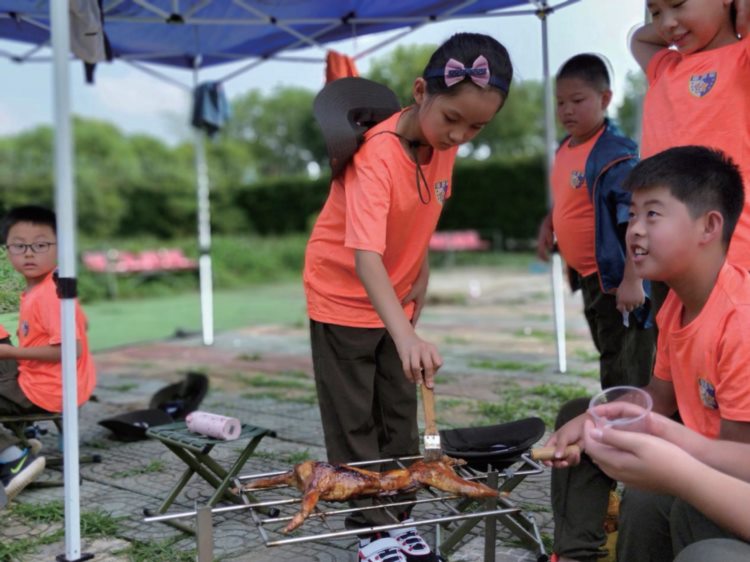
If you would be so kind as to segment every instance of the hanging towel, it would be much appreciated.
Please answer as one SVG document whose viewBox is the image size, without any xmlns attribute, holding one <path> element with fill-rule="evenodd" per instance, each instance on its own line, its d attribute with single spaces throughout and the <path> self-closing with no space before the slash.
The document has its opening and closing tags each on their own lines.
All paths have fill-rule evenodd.
<svg viewBox="0 0 750 562">
<path fill-rule="evenodd" d="M 193 101 L 192 124 L 193 126 L 206 132 L 209 136 L 213 136 L 217 132 L 225 125 L 229 118 L 230 114 L 229 104 L 224 93 L 223 88 L 220 82 L 205 82 L 198 85 L 193 92 Z"/>
<path fill-rule="evenodd" d="M 326 84 L 337 79 L 348 77 L 355 77 L 359 76 L 354 60 L 348 56 L 333 50 L 328 50 L 326 58 Z"/>
<path fill-rule="evenodd" d="M 96 63 L 112 60 L 112 50 L 105 33 L 101 0 L 69 0 L 70 46 L 74 56 L 83 61 L 85 74 L 87 83 L 93 83 Z"/>
</svg>

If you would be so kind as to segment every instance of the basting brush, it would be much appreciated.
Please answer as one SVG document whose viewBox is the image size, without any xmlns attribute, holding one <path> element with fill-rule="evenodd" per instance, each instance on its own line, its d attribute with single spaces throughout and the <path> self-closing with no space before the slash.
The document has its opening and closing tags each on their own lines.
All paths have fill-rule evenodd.
<svg viewBox="0 0 750 562">
<path fill-rule="evenodd" d="M 421 393 L 424 410 L 425 420 L 424 445 L 424 460 L 429 462 L 434 461 L 439 461 L 442 457 L 442 452 L 439 433 L 436 426 L 434 390 L 421 384 Z"/>
</svg>

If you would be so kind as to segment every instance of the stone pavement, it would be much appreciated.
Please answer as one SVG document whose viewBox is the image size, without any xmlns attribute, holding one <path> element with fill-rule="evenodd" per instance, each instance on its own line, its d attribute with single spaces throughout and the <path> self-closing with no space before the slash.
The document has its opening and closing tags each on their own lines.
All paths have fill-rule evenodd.
<svg viewBox="0 0 750 562">
<path fill-rule="evenodd" d="M 275 430 L 277 438 L 264 438 L 240 474 L 285 470 L 300 460 L 325 458 L 305 326 L 251 326 L 217 335 L 215 346 L 204 347 L 196 336 L 156 342 L 107 351 L 95 355 L 100 377 L 95 399 L 80 409 L 81 453 L 101 453 L 104 462 L 81 465 L 81 513 L 109 516 L 116 526 L 99 538 L 83 529 L 83 552 L 95 553 L 95 560 L 193 560 L 196 538 L 160 523 L 143 522 L 143 508 L 157 508 L 185 466 L 174 454 L 155 439 L 128 443 L 113 440 L 110 433 L 95 422 L 112 415 L 146 407 L 152 394 L 190 369 L 209 374 L 212 388 L 200 408 Z M 593 391 L 598 387 L 595 356 L 577 298 L 567 294 L 568 373 L 556 372 L 549 277 L 546 271 L 504 271 L 480 269 L 436 270 L 431 281 L 429 304 L 419 324 L 421 336 L 438 344 L 445 361 L 436 385 L 439 428 L 490 424 L 527 415 L 540 415 L 549 421 L 557 408 L 547 398 L 570 389 Z M 352 538 L 320 540 L 267 548 L 247 509 L 214 515 L 214 555 L 216 560 L 264 562 L 277 561 L 354 561 L 355 557 Z M 0 545 L 18 545 L 23 554 L 9 560 L 35 561 L 50 560 L 65 551 L 60 517 L 33 521 L 17 512 L 19 506 L 31 508 L 63 501 L 62 487 L 26 489 L 17 499 L 13 510 L 0 512 Z M 548 496 L 548 471 L 525 479 L 510 496 L 536 522 L 548 543 L 552 530 Z M 523 547 L 500 525 L 495 561 L 536 561 L 537 555 Z M 473 562 L 483 560 L 484 523 L 480 523 L 450 556 L 450 562 Z M 198 478 L 193 478 L 169 512 L 186 512 L 206 501 L 212 489 Z M 237 443 L 228 443 L 213 450 L 219 463 L 227 466 L 240 451 Z M 442 514 L 439 503 L 415 509 L 417 519 Z M 53 428 L 42 438 L 48 455 L 56 452 L 57 436 Z M 321 522 L 308 520 L 301 530 L 308 537 L 325 531 Z M 41 480 L 60 479 L 60 473 L 48 468 Z M 433 540 L 433 527 L 423 527 L 424 535 Z M 36 543 L 37 547 L 21 549 L 24 540 Z M 273 540 L 283 537 L 271 531 Z"/>
</svg>

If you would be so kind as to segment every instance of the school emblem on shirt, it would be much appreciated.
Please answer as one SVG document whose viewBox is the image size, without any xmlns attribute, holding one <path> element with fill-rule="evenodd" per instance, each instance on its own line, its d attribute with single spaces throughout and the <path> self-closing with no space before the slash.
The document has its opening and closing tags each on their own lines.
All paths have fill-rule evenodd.
<svg viewBox="0 0 750 562">
<path fill-rule="evenodd" d="M 448 187 L 448 180 L 443 180 L 436 182 L 434 189 L 437 200 L 442 205 L 445 199 Z"/>
<path fill-rule="evenodd" d="M 24 337 L 28 336 L 29 330 L 29 326 L 28 321 L 24 320 L 21 323 L 21 332 Z"/>
<path fill-rule="evenodd" d="M 699 97 L 704 97 L 712 89 L 716 82 L 717 73 L 715 71 L 704 74 L 691 76 L 689 86 L 690 93 L 694 96 Z"/>
<path fill-rule="evenodd" d="M 715 386 L 705 379 L 701 378 L 698 381 L 700 398 L 705 407 L 715 410 L 718 410 L 718 404 L 716 398 Z"/>
<path fill-rule="evenodd" d="M 577 189 L 583 186 L 585 181 L 585 176 L 583 172 L 575 170 L 571 172 L 570 181 L 570 186 L 575 189 Z"/>
</svg>

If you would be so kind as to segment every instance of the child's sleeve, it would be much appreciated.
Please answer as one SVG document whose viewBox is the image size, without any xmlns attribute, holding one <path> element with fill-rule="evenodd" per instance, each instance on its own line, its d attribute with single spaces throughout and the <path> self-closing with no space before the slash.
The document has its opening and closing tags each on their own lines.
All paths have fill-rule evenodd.
<svg viewBox="0 0 750 562">
<path fill-rule="evenodd" d="M 650 60 L 646 69 L 646 76 L 649 85 L 653 83 L 664 71 L 668 66 L 677 62 L 681 56 L 678 52 L 667 48 L 664 48 L 656 53 Z"/>
<path fill-rule="evenodd" d="M 60 301 L 55 295 L 54 299 L 50 298 L 45 299 L 44 306 L 37 307 L 36 320 L 38 326 L 42 329 L 47 341 L 47 345 L 58 345 L 62 343 L 61 324 L 61 318 Z"/>
<path fill-rule="evenodd" d="M 372 150 L 360 150 L 354 157 L 354 165 L 347 169 L 345 180 L 346 204 L 345 246 L 352 249 L 373 251 L 382 255 L 386 246 L 386 229 L 391 197 L 391 189 L 390 172 L 384 159 Z M 366 148 L 375 148 L 366 144 Z"/>
<path fill-rule="evenodd" d="M 654 363 L 653 375 L 664 381 L 672 382 L 670 354 L 667 335 L 669 328 L 669 322 L 670 310 L 672 307 L 673 295 L 669 293 L 657 315 L 656 322 L 659 330 L 657 339 L 655 365 Z"/>
<path fill-rule="evenodd" d="M 728 320 L 716 351 L 718 382 L 716 389 L 716 397 L 721 413 L 722 418 L 733 421 L 750 422 L 750 347 L 746 342 L 747 335 L 750 331 L 750 312 L 736 311 Z"/>
<path fill-rule="evenodd" d="M 635 167 L 638 162 L 638 158 L 633 157 L 622 161 L 612 166 L 606 173 L 606 182 L 609 187 L 608 191 L 607 202 L 608 211 L 614 218 L 614 223 L 617 228 L 617 233 L 618 239 L 624 251 L 625 248 L 625 235 L 630 216 L 631 193 L 623 189 L 624 182 L 631 170 Z"/>
</svg>

